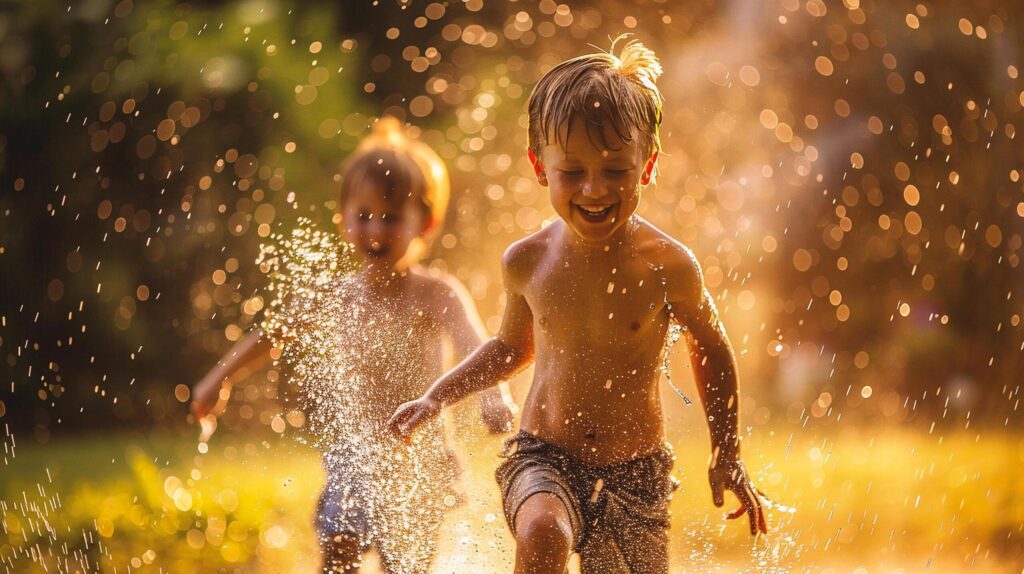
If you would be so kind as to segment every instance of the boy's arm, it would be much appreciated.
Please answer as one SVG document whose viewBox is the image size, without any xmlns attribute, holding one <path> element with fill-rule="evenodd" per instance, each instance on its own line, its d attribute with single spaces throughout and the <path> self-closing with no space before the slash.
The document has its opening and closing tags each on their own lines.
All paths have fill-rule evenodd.
<svg viewBox="0 0 1024 574">
<path fill-rule="evenodd" d="M 270 360 L 271 342 L 261 329 L 255 329 L 234 345 L 231 349 L 193 388 L 190 409 L 200 419 L 217 409 L 217 405 L 227 401 L 228 395 L 224 391 L 228 389 L 233 378 L 244 369 L 252 370 L 261 366 Z"/>
<path fill-rule="evenodd" d="M 673 278 L 670 299 L 672 317 L 686 328 L 691 363 L 694 369 L 697 389 L 706 413 L 711 438 L 712 456 L 709 471 L 709 478 L 715 506 L 724 505 L 724 490 L 731 490 L 742 504 L 741 508 L 729 514 L 729 518 L 736 518 L 749 511 L 751 534 L 767 531 L 763 508 L 757 491 L 746 474 L 740 456 L 740 439 L 738 429 L 739 388 L 734 354 L 713 299 L 705 288 L 699 264 L 688 249 L 682 247 L 684 254 Z"/>
<path fill-rule="evenodd" d="M 438 414 L 443 406 L 457 402 L 470 394 L 487 388 L 509 378 L 527 366 L 533 360 L 533 319 L 531 311 L 515 280 L 514 263 L 506 253 L 503 272 L 507 301 L 499 334 L 484 343 L 454 369 L 439 379 L 420 399 L 400 405 L 388 423 L 395 434 L 408 438 L 416 427 Z"/>
<path fill-rule="evenodd" d="M 453 280 L 445 281 L 449 290 L 447 299 L 442 307 L 441 314 L 446 333 L 452 344 L 456 361 L 462 361 L 482 344 L 486 332 L 475 306 L 464 287 Z M 511 427 L 514 416 L 504 397 L 507 390 L 505 383 L 501 382 L 498 386 L 487 388 L 479 393 L 480 409 L 481 417 L 490 432 L 495 433 L 507 432 Z"/>
</svg>

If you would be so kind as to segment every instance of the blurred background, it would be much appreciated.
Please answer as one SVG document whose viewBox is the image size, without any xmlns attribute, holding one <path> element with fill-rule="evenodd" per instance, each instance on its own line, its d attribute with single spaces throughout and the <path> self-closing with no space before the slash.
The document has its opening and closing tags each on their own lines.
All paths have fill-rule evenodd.
<svg viewBox="0 0 1024 574">
<path fill-rule="evenodd" d="M 773 500 L 769 535 L 755 541 L 711 505 L 705 477 L 709 440 L 698 403 L 688 405 L 666 384 L 664 396 L 683 486 L 673 502 L 673 571 L 925 572 L 1020 572 L 1024 561 L 1023 328 L 1024 149 L 1015 136 L 1024 119 L 1024 24 L 1015 1 L 737 0 L 586 2 L 467 0 L 353 0 L 340 3 L 84 0 L 6 3 L 0 10 L 0 511 L 0 571 L 314 571 L 318 560 L 310 520 L 321 477 L 316 452 L 303 442 L 301 407 L 283 374 L 271 368 L 238 386 L 206 454 L 197 452 L 198 425 L 186 414 L 190 386 L 262 317 L 266 279 L 254 263 L 261 243 L 302 216 L 332 228 L 341 162 L 378 116 L 396 115 L 447 161 L 454 185 L 448 221 L 425 263 L 451 272 L 466 284 L 492 333 L 503 306 L 499 267 L 502 250 L 555 217 L 526 160 L 526 101 L 539 76 L 563 59 L 609 47 L 611 38 L 629 32 L 656 51 L 666 71 L 659 83 L 666 99 L 660 176 L 641 201 L 640 214 L 694 249 L 740 361 L 746 463 Z M 437 572 L 511 571 L 512 551 L 491 477 L 500 440 L 456 424 L 455 440 L 466 454 L 468 503 L 452 514 Z M 688 397 L 696 398 L 683 348 L 671 350 L 673 382 Z M 529 374 L 513 383 L 513 395 L 524 397 Z"/>
</svg>

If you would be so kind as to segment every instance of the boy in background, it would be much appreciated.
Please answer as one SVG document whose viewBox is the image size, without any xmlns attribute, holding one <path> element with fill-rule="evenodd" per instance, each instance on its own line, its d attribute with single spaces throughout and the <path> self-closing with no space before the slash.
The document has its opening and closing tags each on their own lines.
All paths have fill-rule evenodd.
<svg viewBox="0 0 1024 574">
<path fill-rule="evenodd" d="M 665 441 L 658 378 L 669 327 L 684 330 L 711 436 L 710 484 L 715 506 L 722 506 L 724 490 L 732 491 L 742 504 L 729 518 L 749 514 L 751 535 L 767 531 L 762 503 L 741 462 L 738 423 L 739 394 L 734 355 L 695 256 L 689 249 L 635 214 L 642 188 L 651 182 L 659 153 L 662 97 L 655 83 L 662 70 L 653 52 L 633 40 L 617 56 L 610 52 L 586 55 L 563 62 L 544 75 L 529 101 L 529 157 L 541 186 L 547 187 L 559 220 L 510 246 L 502 259 L 507 302 L 500 332 L 437 382 L 420 399 L 401 406 L 391 418 L 391 430 L 406 437 L 445 406 L 506 379 L 535 361 L 534 379 L 523 409 L 520 432 L 506 443 L 505 460 L 497 471 L 507 522 L 517 542 L 516 573 L 562 572 L 572 551 L 580 553 L 583 572 L 667 573 L 668 503 L 676 485 L 671 473 L 674 457 Z"/>
<path fill-rule="evenodd" d="M 321 384 L 301 381 L 310 403 L 323 405 L 319 420 L 331 418 L 331 406 L 346 402 L 345 419 L 313 431 L 326 435 L 324 459 L 327 480 L 314 518 L 323 554 L 323 572 L 357 572 L 363 551 L 375 546 L 387 572 L 427 572 L 436 551 L 443 510 L 455 504 L 451 488 L 457 476 L 457 463 L 446 445 L 441 424 L 432 425 L 410 458 L 385 429 L 387 418 L 396 406 L 420 395 L 428 385 L 454 363 L 448 355 L 460 360 L 480 344 L 484 330 L 467 292 L 453 276 L 424 269 L 417 263 L 443 222 L 449 195 L 448 175 L 442 160 L 425 145 L 406 136 L 395 118 L 382 118 L 343 167 L 338 218 L 341 235 L 352 247 L 361 269 L 321 289 L 315 300 L 333 302 L 305 309 L 303 321 L 287 316 L 276 325 L 284 332 L 268 333 L 259 328 L 237 343 L 194 388 L 192 410 L 200 419 L 222 407 L 229 396 L 232 379 L 270 361 L 273 340 L 300 341 L 299 349 L 317 354 L 303 364 L 303 372 Z M 481 413 L 491 432 L 502 432 L 511 425 L 512 415 L 498 388 L 481 394 Z M 403 482 L 412 458 L 418 463 L 411 481 Z M 404 491 L 386 490 L 400 484 Z"/>
</svg>

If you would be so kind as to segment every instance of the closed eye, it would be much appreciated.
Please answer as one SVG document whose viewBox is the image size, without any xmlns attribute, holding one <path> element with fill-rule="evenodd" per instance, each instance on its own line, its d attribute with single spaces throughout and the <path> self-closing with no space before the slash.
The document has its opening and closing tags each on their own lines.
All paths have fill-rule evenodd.
<svg viewBox="0 0 1024 574">
<path fill-rule="evenodd" d="M 569 176 L 578 176 L 583 174 L 583 170 L 575 169 L 560 169 L 559 172 L 564 175 Z"/>
</svg>

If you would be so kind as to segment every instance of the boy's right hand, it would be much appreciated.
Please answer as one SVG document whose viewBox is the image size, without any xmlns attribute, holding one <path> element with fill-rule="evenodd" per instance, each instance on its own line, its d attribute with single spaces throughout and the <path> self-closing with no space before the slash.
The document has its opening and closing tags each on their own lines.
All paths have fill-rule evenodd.
<svg viewBox="0 0 1024 574">
<path fill-rule="evenodd" d="M 201 419 L 215 410 L 220 399 L 220 395 L 221 385 L 209 378 L 204 378 L 192 388 L 192 399 L 190 405 L 190 409 L 197 419 Z"/>
<path fill-rule="evenodd" d="M 442 406 L 440 402 L 429 397 L 425 396 L 417 400 L 408 402 L 399 406 L 388 422 L 388 429 L 397 436 L 408 442 L 413 432 L 417 427 L 435 417 L 439 414 Z"/>
</svg>

